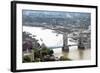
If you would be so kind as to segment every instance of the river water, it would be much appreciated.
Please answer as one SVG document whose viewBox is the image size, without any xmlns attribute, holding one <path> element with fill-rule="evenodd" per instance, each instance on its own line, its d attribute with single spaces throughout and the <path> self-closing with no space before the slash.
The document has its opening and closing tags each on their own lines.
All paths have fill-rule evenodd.
<svg viewBox="0 0 100 73">
<path fill-rule="evenodd" d="M 29 32 L 33 35 L 36 35 L 36 38 L 40 44 L 43 43 L 48 47 L 52 47 L 52 46 L 56 47 L 59 46 L 63 46 L 63 35 L 61 34 L 58 35 L 58 34 L 52 32 L 52 30 L 48 29 L 43 29 L 39 27 L 30 27 L 26 26 L 28 27 L 24 26 L 23 27 L 23 31 Z M 54 55 L 59 58 L 61 57 L 59 56 L 65 56 L 73 60 L 82 60 L 91 59 L 91 50 L 90 49 L 80 50 L 77 49 L 77 46 L 72 46 L 70 47 L 69 48 L 69 52 L 62 52 L 62 48 L 56 48 L 52 49 L 54 50 Z M 68 46 L 69 45 L 73 45 L 78 43 L 69 41 L 71 38 L 68 38 Z M 40 40 L 41 38 L 42 40 L 43 41 Z"/>
<path fill-rule="evenodd" d="M 62 52 L 62 49 L 60 48 L 55 48 L 57 49 L 53 49 L 54 53 L 54 56 L 60 58 L 60 56 L 65 56 L 70 59 L 73 60 L 86 60 L 91 59 L 91 50 L 89 49 L 82 50 L 74 49 L 70 49 L 70 51 L 68 52 Z"/>
</svg>

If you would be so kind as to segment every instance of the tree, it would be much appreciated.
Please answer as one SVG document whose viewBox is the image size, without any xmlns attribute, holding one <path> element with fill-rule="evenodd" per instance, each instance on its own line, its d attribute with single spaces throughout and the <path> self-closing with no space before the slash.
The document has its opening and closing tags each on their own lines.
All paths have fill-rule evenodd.
<svg viewBox="0 0 100 73">
<path fill-rule="evenodd" d="M 40 48 L 40 44 L 39 44 L 37 39 L 35 37 L 37 36 L 30 34 L 32 33 L 26 32 L 24 30 L 23 35 L 23 51 L 30 50 L 32 50 L 32 48 Z"/>
</svg>

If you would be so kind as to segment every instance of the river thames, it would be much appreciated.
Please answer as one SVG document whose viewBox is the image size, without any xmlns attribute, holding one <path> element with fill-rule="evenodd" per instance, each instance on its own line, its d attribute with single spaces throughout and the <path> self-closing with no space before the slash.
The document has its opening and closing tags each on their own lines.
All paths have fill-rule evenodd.
<svg viewBox="0 0 100 73">
<path fill-rule="evenodd" d="M 43 29 L 40 27 L 30 27 L 26 26 L 28 27 L 24 26 L 23 27 L 23 31 L 29 32 L 34 35 L 36 35 L 36 38 L 40 44 L 44 43 L 47 47 L 56 47 L 63 46 L 63 38 L 62 34 L 53 33 L 52 30 L 48 29 Z M 54 54 L 54 56 L 60 58 L 60 56 L 64 56 L 72 60 L 87 60 L 91 59 L 91 49 L 79 50 L 78 49 L 77 45 L 75 46 L 70 46 L 69 48 L 69 52 L 62 52 L 62 48 L 53 48 Z M 70 39 L 69 37 L 68 40 L 68 45 L 73 45 L 78 43 L 74 42 L 69 41 Z M 40 40 L 41 38 L 42 40 L 43 41 Z"/>
</svg>

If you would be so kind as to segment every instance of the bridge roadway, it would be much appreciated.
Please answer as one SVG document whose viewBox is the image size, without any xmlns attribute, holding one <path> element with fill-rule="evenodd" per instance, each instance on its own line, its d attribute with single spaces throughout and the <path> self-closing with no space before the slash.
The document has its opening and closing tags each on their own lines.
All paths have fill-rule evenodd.
<svg viewBox="0 0 100 73">
<path fill-rule="evenodd" d="M 47 47 L 51 49 L 62 48 L 64 46 L 58 46 L 54 47 Z M 69 47 L 73 46 L 77 46 L 77 44 L 72 44 L 74 45 L 68 45 Z"/>
</svg>

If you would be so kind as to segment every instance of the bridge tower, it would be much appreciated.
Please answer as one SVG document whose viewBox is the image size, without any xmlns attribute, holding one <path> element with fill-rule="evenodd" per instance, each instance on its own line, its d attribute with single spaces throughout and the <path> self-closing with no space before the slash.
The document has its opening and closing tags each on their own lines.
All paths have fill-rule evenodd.
<svg viewBox="0 0 100 73">
<path fill-rule="evenodd" d="M 63 44 L 62 51 L 67 52 L 69 52 L 68 41 L 68 33 L 64 33 L 63 36 Z"/>
</svg>

